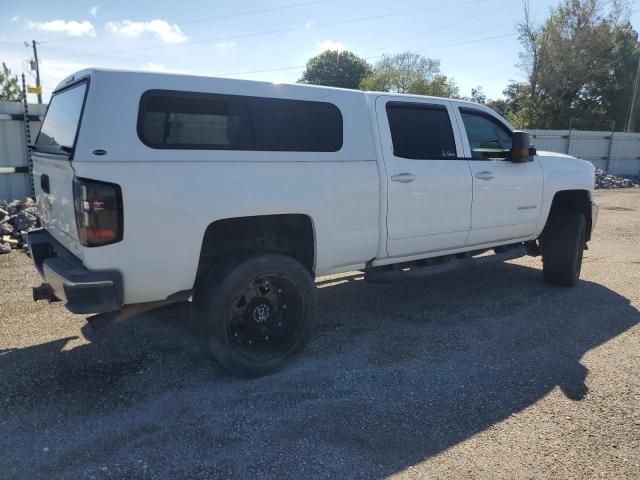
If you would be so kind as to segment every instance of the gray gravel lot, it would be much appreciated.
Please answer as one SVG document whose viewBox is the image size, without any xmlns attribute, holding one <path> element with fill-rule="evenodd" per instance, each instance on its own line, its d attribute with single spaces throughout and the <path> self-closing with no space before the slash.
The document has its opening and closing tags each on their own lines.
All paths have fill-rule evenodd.
<svg viewBox="0 0 640 480">
<path fill-rule="evenodd" d="M 548 287 L 541 282 L 540 259 L 528 259 L 385 286 L 365 284 L 357 273 L 320 279 L 320 321 L 311 345 L 291 368 L 274 376 L 251 381 L 230 378 L 214 363 L 186 325 L 186 306 L 178 305 L 137 317 L 96 335 L 81 316 L 69 314 L 61 305 L 33 304 L 30 287 L 39 283 L 29 258 L 17 252 L 0 257 L 0 478 L 226 478 L 235 477 L 308 478 L 640 478 L 640 189 L 598 193 L 602 214 L 583 269 L 583 281 L 573 291 Z"/>
</svg>

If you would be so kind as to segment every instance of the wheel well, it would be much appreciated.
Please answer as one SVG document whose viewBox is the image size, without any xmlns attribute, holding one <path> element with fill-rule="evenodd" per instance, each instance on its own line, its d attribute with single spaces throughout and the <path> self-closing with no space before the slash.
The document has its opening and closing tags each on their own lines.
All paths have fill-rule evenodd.
<svg viewBox="0 0 640 480">
<path fill-rule="evenodd" d="M 223 219 L 212 223 L 207 228 L 203 238 L 196 278 L 196 284 L 209 270 L 212 266 L 226 256 L 233 253 L 244 252 L 248 253 L 262 251 L 285 253 L 299 261 L 313 275 L 315 256 L 315 246 L 313 226 L 311 220 L 308 216 L 300 214 L 284 214 Z"/>
<path fill-rule="evenodd" d="M 586 237 L 587 242 L 591 240 L 592 220 L 591 200 L 588 191 L 584 190 L 567 190 L 558 192 L 555 194 L 549 214 L 549 218 L 553 212 L 559 209 L 569 209 L 579 211 L 584 213 L 587 222 Z"/>
</svg>

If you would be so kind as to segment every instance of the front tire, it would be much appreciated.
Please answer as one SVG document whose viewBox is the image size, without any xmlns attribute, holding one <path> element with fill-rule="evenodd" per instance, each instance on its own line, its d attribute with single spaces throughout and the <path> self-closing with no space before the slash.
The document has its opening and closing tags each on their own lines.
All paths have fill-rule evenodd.
<svg viewBox="0 0 640 480">
<path fill-rule="evenodd" d="M 316 288 L 310 273 L 293 258 L 278 254 L 263 254 L 232 259 L 216 266 L 204 280 L 194 295 L 194 312 L 206 335 L 211 352 L 221 365 L 232 374 L 247 378 L 260 377 L 274 373 L 286 366 L 304 347 L 313 333 L 316 316 Z"/>
<path fill-rule="evenodd" d="M 568 287 L 575 287 L 580 277 L 584 249 L 586 241 L 586 219 L 584 214 L 578 211 L 565 209 L 556 209 L 551 212 L 550 216 L 540 239 L 540 243 L 543 261 L 543 276 L 546 283 L 557 286 Z"/>
</svg>

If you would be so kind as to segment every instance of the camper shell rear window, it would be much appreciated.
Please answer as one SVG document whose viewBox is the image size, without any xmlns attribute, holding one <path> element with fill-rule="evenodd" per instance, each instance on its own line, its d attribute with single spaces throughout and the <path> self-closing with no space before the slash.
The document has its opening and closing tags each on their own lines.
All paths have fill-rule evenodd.
<svg viewBox="0 0 640 480">
<path fill-rule="evenodd" d="M 164 149 L 196 149 L 266 151 L 328 152 L 336 152 L 343 147 L 343 119 L 340 111 L 333 103 L 245 96 L 158 90 L 150 90 L 141 97 L 138 121 L 138 134 L 142 142 L 151 148 Z"/>
<path fill-rule="evenodd" d="M 46 113 L 45 118 L 35 143 L 34 150 L 49 153 L 72 156 L 78 132 L 83 110 L 88 86 L 88 82 L 83 81 L 53 94 Z"/>
</svg>

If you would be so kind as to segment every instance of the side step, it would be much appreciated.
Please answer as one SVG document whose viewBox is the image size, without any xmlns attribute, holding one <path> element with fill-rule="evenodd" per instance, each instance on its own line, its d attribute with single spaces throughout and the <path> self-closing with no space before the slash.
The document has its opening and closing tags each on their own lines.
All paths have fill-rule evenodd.
<svg viewBox="0 0 640 480">
<path fill-rule="evenodd" d="M 436 274 L 497 262 L 501 262 L 516 259 L 527 255 L 526 247 L 522 244 L 495 247 L 493 255 L 474 257 L 474 252 L 422 260 L 414 262 L 381 267 L 376 267 L 365 270 L 364 281 L 381 284 L 390 283 Z"/>
</svg>

